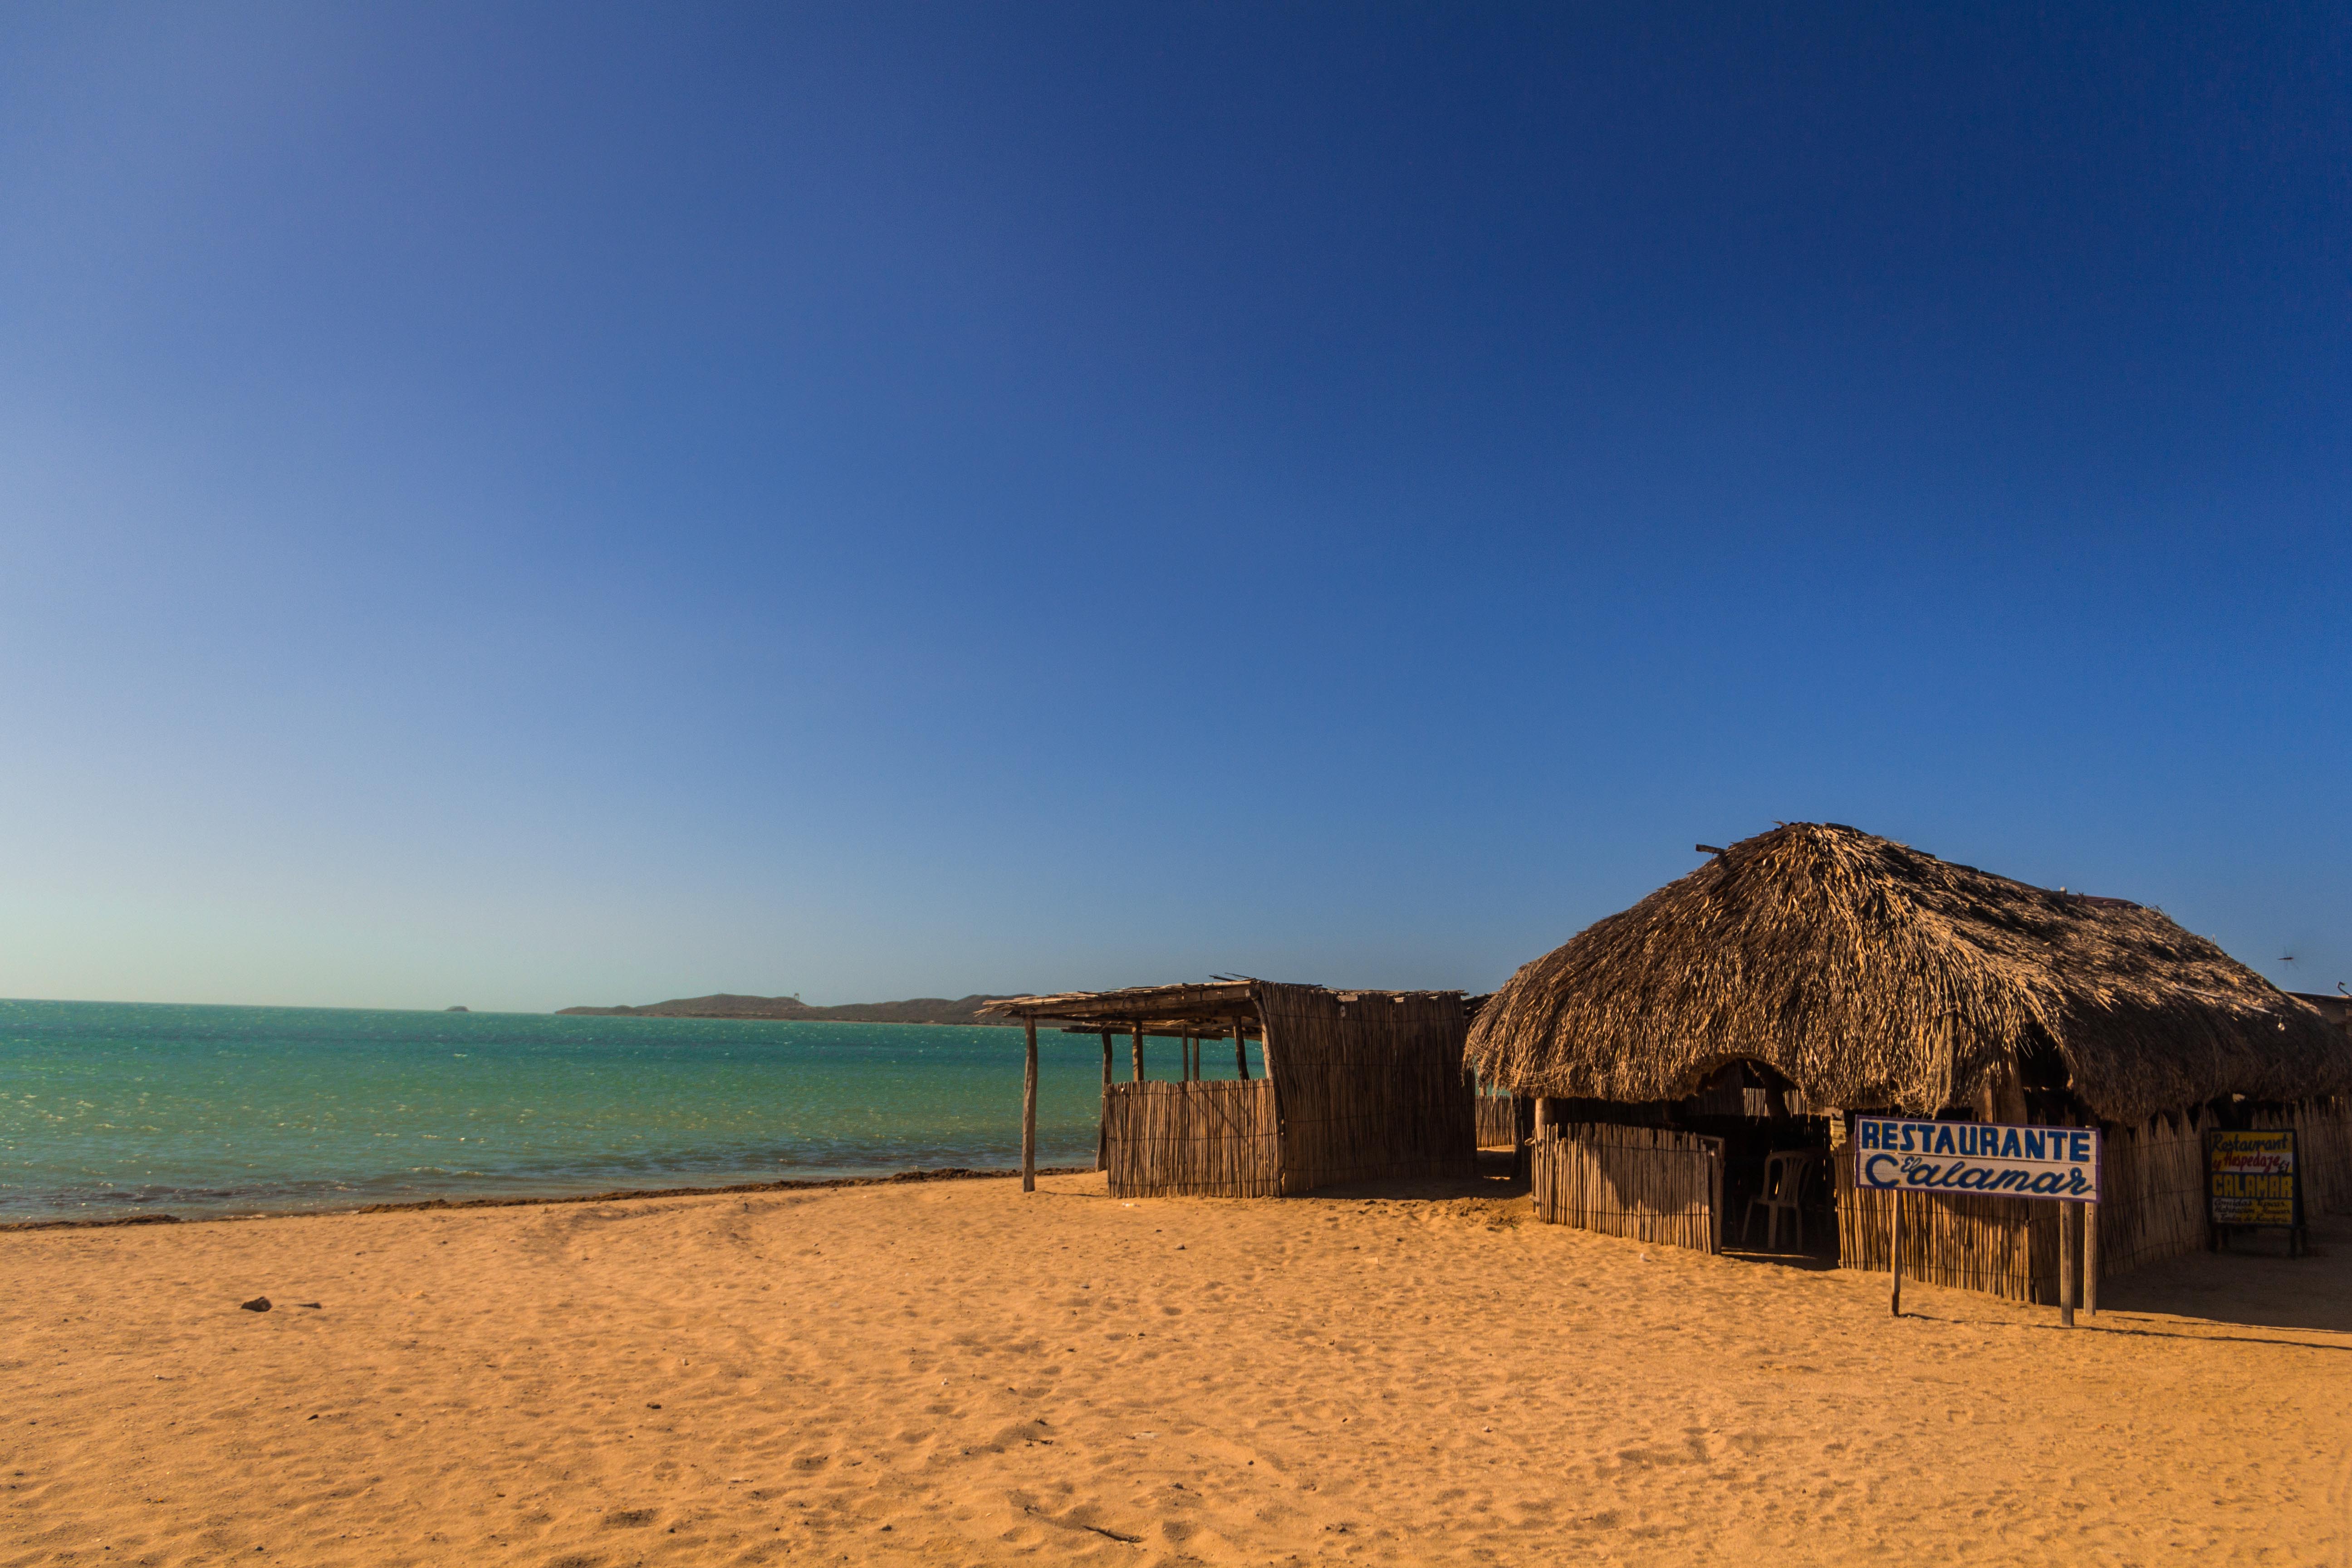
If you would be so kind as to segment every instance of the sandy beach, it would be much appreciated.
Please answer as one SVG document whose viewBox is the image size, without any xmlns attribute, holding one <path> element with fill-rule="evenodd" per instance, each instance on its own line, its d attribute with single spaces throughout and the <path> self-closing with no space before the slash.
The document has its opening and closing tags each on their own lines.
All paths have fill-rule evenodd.
<svg viewBox="0 0 2352 1568">
<path fill-rule="evenodd" d="M 1538 1224 L 1496 1184 L 1281 1201 L 1118 1201 L 1089 1175 L 1049 1177 L 1027 1198 L 1013 1180 L 0 1235 L 1 1563 L 607 1565 L 721 1563 L 1526 1563 L 1558 1552 L 1581 1563 L 2325 1563 L 2352 1557 L 2352 1254 L 2338 1219 L 2315 1258 L 2196 1257 L 2111 1283 L 2095 1327 L 2061 1331 L 2053 1312 L 1920 1286 L 1890 1321 L 1883 1279 L 1663 1249 Z"/>
</svg>

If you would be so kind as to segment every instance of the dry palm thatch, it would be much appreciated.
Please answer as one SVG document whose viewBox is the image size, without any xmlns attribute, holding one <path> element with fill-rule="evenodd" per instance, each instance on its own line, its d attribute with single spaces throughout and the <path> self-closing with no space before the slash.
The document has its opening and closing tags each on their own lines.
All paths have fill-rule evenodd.
<svg viewBox="0 0 2352 1568">
<path fill-rule="evenodd" d="M 1732 846 L 1706 865 L 1522 968 L 1475 1017 L 1466 1054 L 1484 1078 L 1518 1093 L 1637 1103 L 1682 1099 L 1725 1062 L 1746 1058 L 1779 1070 L 1817 1105 L 1931 1112 L 1948 1106 L 1986 1102 L 2005 1085 L 2063 1089 L 2104 1119 L 2130 1123 L 2232 1092 L 2274 1101 L 2352 1090 L 2352 1042 L 2304 1005 L 2153 909 L 2027 886 L 1838 825 L 1792 824 Z"/>
</svg>

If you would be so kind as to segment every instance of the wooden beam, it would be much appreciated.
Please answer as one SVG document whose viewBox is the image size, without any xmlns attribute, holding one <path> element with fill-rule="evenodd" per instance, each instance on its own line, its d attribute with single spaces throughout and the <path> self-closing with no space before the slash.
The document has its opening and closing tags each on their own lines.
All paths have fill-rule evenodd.
<svg viewBox="0 0 2352 1568">
<path fill-rule="evenodd" d="M 1144 1080 L 1145 1071 L 1144 1041 L 1146 1033 L 1139 1023 L 1134 1027 L 1132 1038 L 1132 1079 L 1139 1083 Z"/>
<path fill-rule="evenodd" d="M 1230 1021 L 1218 1016 L 1195 1020 L 1154 1020 L 1144 1023 L 1144 1031 L 1149 1037 L 1176 1039 L 1205 1031 L 1222 1038 Z M 1057 1027 L 1064 1033 L 1085 1035 L 1097 1034 L 1108 1027 L 1119 1034 L 1132 1033 L 1136 1021 L 1124 1019 L 1114 1020 L 1097 1019 L 1076 1023 L 1057 1024 L 1048 1018 L 1041 1020 L 1041 1026 Z"/>
<path fill-rule="evenodd" d="M 1250 1077 L 1249 1066 L 1246 1054 L 1246 1033 L 1244 1027 L 1237 1021 L 1233 1031 L 1235 1047 L 1237 1077 L 1245 1082 Z"/>
<path fill-rule="evenodd" d="M 1036 1021 L 1034 1016 L 1024 1020 L 1026 1043 L 1022 1137 L 1022 1160 L 1023 1191 L 1027 1194 L 1035 1191 L 1035 1149 L 1038 1062 Z"/>
</svg>

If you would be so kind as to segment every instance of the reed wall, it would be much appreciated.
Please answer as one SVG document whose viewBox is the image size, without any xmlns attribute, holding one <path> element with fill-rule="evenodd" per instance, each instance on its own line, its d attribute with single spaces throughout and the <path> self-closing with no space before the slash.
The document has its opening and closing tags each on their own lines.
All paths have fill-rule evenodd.
<svg viewBox="0 0 2352 1568">
<path fill-rule="evenodd" d="M 1282 1151 L 1273 1084 L 1264 1078 L 1247 1080 L 1115 1082 L 1105 1091 L 1102 1126 L 1105 1166 L 1114 1197 L 1194 1195 L 1244 1197 L 1278 1195 L 1282 1190 Z"/>
<path fill-rule="evenodd" d="M 2330 1097 L 2303 1101 L 2281 1114 L 2257 1114 L 2252 1122 L 2258 1128 L 2291 1128 L 2297 1132 L 2298 1157 L 2304 1167 L 2305 1201 L 2307 1214 L 2352 1213 L 2352 1098 Z"/>
<path fill-rule="evenodd" d="M 1266 1030 L 1265 1059 L 1280 1117 L 1282 1191 L 1296 1194 L 1341 1182 L 1405 1176 L 1467 1176 L 1475 1172 L 1476 1138 L 1474 1091 L 1462 1068 L 1467 1018 L 1460 996 L 1445 994 L 1398 997 L 1376 993 L 1354 997 L 1316 987 L 1257 983 L 1252 992 Z"/>
<path fill-rule="evenodd" d="M 1531 1150 L 1532 1191 L 1538 1219 L 1609 1235 L 1714 1253 L 1720 1249 L 1723 1198 L 1723 1141 L 1675 1130 L 1581 1123 L 1539 1127 Z"/>
</svg>

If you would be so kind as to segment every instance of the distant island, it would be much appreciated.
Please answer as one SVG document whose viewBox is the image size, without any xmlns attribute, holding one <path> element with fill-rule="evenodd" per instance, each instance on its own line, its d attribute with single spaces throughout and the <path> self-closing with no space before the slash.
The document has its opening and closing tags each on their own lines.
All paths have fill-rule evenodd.
<svg viewBox="0 0 2352 1568">
<path fill-rule="evenodd" d="M 996 996 L 977 994 L 956 999 L 930 998 L 831 1006 L 810 1006 L 795 996 L 768 997 L 722 994 L 636 1006 L 573 1006 L 558 1010 L 558 1016 L 657 1017 L 816 1021 L 972 1026 L 1003 1026 L 1014 1020 L 980 1015 L 980 1007 Z"/>
</svg>

